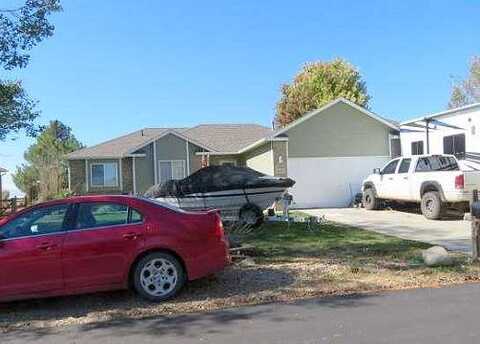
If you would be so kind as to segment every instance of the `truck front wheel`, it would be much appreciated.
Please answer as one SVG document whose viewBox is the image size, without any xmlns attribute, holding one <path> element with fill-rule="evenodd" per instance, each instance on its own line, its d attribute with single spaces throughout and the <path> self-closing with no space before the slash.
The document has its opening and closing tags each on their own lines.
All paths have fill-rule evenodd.
<svg viewBox="0 0 480 344">
<path fill-rule="evenodd" d="M 424 216 L 428 219 L 436 220 L 441 218 L 443 214 L 443 206 L 441 198 L 439 192 L 431 191 L 432 192 L 427 192 L 422 196 L 421 205 L 421 211 Z"/>
<path fill-rule="evenodd" d="M 365 209 L 370 210 L 377 210 L 381 208 L 380 203 L 381 201 L 377 198 L 373 189 L 369 188 L 370 189 L 366 189 L 363 193 L 362 202 Z"/>
</svg>

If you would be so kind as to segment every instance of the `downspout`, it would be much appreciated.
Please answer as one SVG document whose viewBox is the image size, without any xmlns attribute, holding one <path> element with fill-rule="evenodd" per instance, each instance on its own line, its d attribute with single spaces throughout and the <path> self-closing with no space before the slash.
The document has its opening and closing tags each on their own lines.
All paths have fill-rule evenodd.
<svg viewBox="0 0 480 344">
<path fill-rule="evenodd" d="M 86 193 L 90 192 L 89 191 L 89 173 L 88 160 L 86 157 L 85 162 L 85 185 Z"/>
<path fill-rule="evenodd" d="M 157 184 L 158 176 L 158 165 L 157 156 L 156 145 L 156 141 L 154 141 L 153 144 L 153 152 L 154 176 L 154 184 Z"/>
<path fill-rule="evenodd" d="M 186 176 L 190 175 L 190 163 L 189 146 L 189 142 L 187 138 L 186 143 L 186 169 L 187 171 Z"/>
<path fill-rule="evenodd" d="M 122 162 L 122 158 L 119 158 L 119 172 L 118 170 L 119 175 L 120 189 L 123 193 L 123 179 Z"/>
<path fill-rule="evenodd" d="M 132 168 L 133 186 L 133 194 L 135 195 L 137 194 L 136 189 L 136 159 L 134 155 L 132 158 Z"/>
</svg>

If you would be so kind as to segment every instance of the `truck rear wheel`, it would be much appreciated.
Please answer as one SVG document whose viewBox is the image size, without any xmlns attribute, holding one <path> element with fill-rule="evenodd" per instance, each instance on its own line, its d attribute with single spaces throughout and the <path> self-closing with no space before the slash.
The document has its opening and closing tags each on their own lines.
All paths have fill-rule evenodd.
<svg viewBox="0 0 480 344">
<path fill-rule="evenodd" d="M 365 209 L 370 210 L 377 210 L 381 208 L 381 200 L 379 200 L 376 196 L 375 191 L 371 188 L 367 189 L 363 192 L 362 202 Z"/>
<path fill-rule="evenodd" d="M 432 192 L 427 192 L 422 196 L 421 205 L 421 211 L 424 216 L 428 219 L 436 220 L 441 218 L 443 214 L 443 206 L 441 198 L 439 192 L 431 191 Z"/>
</svg>

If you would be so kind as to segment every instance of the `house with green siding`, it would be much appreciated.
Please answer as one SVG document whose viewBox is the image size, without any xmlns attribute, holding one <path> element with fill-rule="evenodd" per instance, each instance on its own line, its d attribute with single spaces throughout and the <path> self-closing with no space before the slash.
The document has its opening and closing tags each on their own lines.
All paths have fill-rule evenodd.
<svg viewBox="0 0 480 344">
<path fill-rule="evenodd" d="M 360 191 L 361 181 L 376 167 L 380 167 L 393 156 L 400 155 L 399 130 L 398 125 L 344 99 L 340 98 L 319 109 L 312 111 L 286 127 L 275 130 L 256 124 L 203 124 L 190 128 L 145 128 L 105 142 L 70 153 L 67 157 L 69 162 L 68 177 L 70 190 L 76 194 L 118 194 L 142 194 L 152 185 L 171 179 L 181 179 L 207 165 L 232 165 L 249 167 L 269 175 L 293 178 L 297 182 L 291 191 L 296 206 L 300 208 L 313 207 L 335 207 L 348 205 L 355 194 Z"/>
</svg>

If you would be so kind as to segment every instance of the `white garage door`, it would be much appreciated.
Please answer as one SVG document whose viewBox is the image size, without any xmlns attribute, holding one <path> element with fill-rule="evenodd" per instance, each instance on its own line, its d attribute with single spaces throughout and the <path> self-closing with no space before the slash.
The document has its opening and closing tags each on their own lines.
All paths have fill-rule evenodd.
<svg viewBox="0 0 480 344">
<path fill-rule="evenodd" d="M 387 157 L 352 157 L 340 158 L 288 158 L 288 175 L 297 182 L 290 191 L 294 199 L 294 203 L 293 207 L 298 208 L 331 207 L 345 207 L 349 206 L 355 194 L 360 192 L 362 181 L 372 172 L 373 168 L 381 167 L 391 158 Z"/>
</svg>

